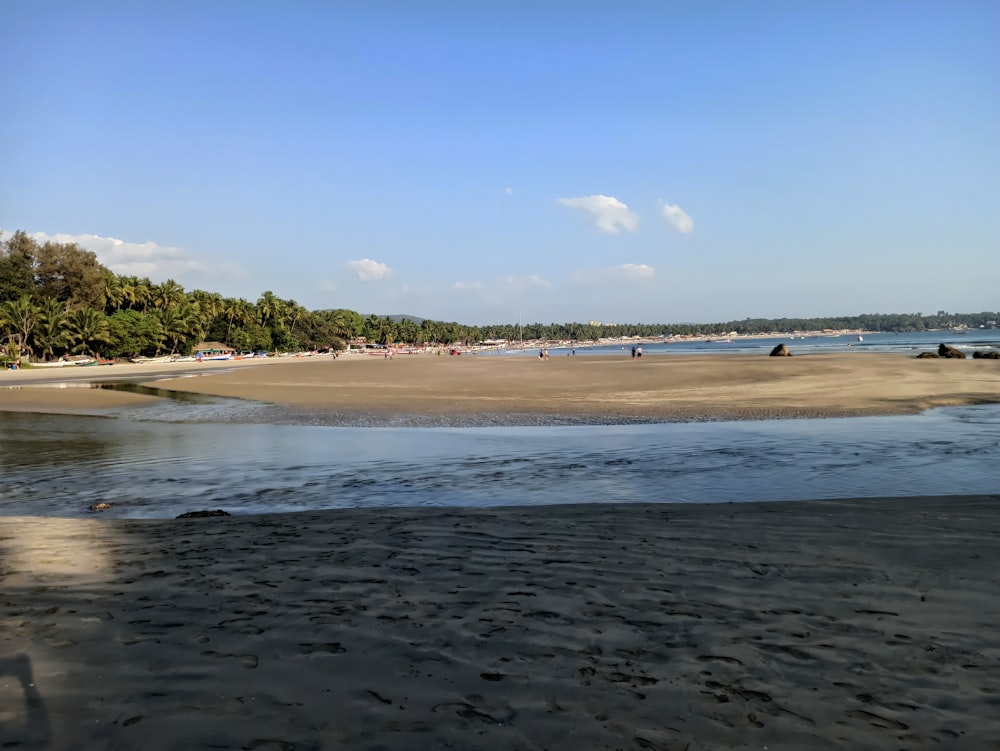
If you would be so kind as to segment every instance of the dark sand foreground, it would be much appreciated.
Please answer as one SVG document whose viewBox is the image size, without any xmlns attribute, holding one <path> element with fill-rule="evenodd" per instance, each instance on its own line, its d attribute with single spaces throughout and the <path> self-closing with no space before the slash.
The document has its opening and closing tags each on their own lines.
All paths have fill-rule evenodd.
<svg viewBox="0 0 1000 751">
<path fill-rule="evenodd" d="M 700 506 L 590 505 L 541 508 L 337 511 L 264 517 L 151 521 L 4 518 L 0 529 L 0 747 L 24 749 L 644 749 L 999 749 L 1000 730 L 1000 496 Z"/>
</svg>

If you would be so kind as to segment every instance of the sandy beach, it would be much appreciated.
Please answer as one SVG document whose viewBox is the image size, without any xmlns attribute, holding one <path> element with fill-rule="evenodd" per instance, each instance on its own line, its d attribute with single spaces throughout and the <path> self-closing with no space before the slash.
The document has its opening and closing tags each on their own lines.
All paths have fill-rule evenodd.
<svg viewBox="0 0 1000 751">
<path fill-rule="evenodd" d="M 328 413 L 344 424 L 364 423 L 403 416 L 422 416 L 460 422 L 472 415 L 480 422 L 505 424 L 566 416 L 585 421 L 739 419 L 854 416 L 915 413 L 933 407 L 1000 402 L 1000 364 L 990 360 L 919 360 L 895 354 L 820 354 L 786 358 L 742 355 L 664 356 L 635 359 L 603 356 L 563 356 L 544 361 L 531 357 L 398 355 L 391 360 L 361 356 L 256 360 L 206 363 L 61 369 L 57 371 L 25 370 L 0 374 L 0 410 L 83 412 L 156 401 L 152 396 L 83 387 L 94 379 L 130 381 L 164 389 L 261 401 L 303 411 Z"/>
<path fill-rule="evenodd" d="M 1000 495 L 703 505 L 671 504 L 668 496 L 624 505 L 590 504 L 539 507 L 372 509 L 176 520 L 0 517 L 0 747 L 24 749 L 440 749 L 687 749 L 1000 749 Z M 275 361 L 168 366 L 131 366 L 2 374 L 0 411 L 93 413 L 156 402 L 158 397 L 89 387 L 95 379 L 127 380 L 163 388 L 264 401 L 294 410 L 335 412 L 348 424 L 364 416 L 432 415 L 449 419 L 569 415 L 589 419 L 699 419 L 904 414 L 935 406 L 1000 402 L 1000 371 L 995 362 L 927 360 L 869 353 L 777 359 L 731 356 L 620 359 L 580 356 L 549 359 L 465 357 Z"/>
<path fill-rule="evenodd" d="M 0 631 L 0 731 L 5 747 L 36 749 L 708 749 L 996 749 L 1000 740 L 1000 586 L 1000 500 L 995 496 L 764 504 L 579 506 L 466 510 L 374 510 L 169 521 L 3 519 L 0 534 L 3 627 Z"/>
</svg>

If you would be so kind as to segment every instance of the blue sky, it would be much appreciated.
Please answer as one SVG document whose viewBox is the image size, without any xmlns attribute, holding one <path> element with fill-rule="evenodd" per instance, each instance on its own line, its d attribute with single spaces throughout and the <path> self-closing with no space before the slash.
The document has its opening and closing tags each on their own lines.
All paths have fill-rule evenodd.
<svg viewBox="0 0 1000 751">
<path fill-rule="evenodd" d="M 405 313 L 472 324 L 518 321 L 678 322 L 865 313 L 997 310 L 1000 278 L 1000 2 L 852 1 L 504 2 L 57 2 L 0 3 L 4 63 L 0 67 L 0 229 L 80 242 L 115 271 L 256 300 L 265 289 L 314 309 L 345 306 L 365 313 Z"/>
</svg>

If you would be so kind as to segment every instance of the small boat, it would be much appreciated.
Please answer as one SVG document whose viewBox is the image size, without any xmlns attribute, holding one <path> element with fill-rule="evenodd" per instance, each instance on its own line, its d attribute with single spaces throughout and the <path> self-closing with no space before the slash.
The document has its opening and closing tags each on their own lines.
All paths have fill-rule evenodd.
<svg viewBox="0 0 1000 751">
<path fill-rule="evenodd" d="M 857 338 L 857 339 L 859 342 L 863 342 L 863 336 L 859 335 Z"/>
</svg>

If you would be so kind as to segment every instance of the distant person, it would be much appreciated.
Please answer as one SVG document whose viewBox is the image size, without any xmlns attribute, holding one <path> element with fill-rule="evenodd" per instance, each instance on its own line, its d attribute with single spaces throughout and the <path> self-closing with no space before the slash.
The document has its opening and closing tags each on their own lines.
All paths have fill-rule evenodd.
<svg viewBox="0 0 1000 751">
<path fill-rule="evenodd" d="M 631 349 L 631 353 L 633 360 L 637 355 L 637 351 L 635 346 L 634 345 Z"/>
<path fill-rule="evenodd" d="M 641 358 L 642 354 L 642 350 L 641 346 L 639 346 L 636 351 L 636 356 Z"/>
</svg>

